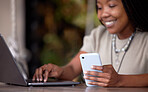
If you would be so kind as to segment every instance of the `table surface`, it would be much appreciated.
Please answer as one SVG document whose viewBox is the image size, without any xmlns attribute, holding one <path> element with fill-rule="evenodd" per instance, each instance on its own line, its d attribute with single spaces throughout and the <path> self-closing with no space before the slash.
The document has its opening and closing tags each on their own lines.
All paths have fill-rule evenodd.
<svg viewBox="0 0 148 92">
<path fill-rule="evenodd" d="M 60 86 L 56 87 L 58 86 L 52 87 L 54 86 L 50 87 L 52 86 L 40 87 L 27 87 L 19 86 L 11 85 L 7 85 L 3 83 L 0 83 L 0 92 L 148 92 L 148 88 L 111 88 L 95 87 L 87 87 L 83 84 L 81 84 L 73 86 Z"/>
</svg>

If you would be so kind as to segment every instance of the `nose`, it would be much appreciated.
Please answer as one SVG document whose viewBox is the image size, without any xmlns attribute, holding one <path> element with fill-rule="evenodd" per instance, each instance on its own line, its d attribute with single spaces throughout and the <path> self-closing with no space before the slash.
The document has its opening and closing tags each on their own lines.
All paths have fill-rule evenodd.
<svg viewBox="0 0 148 92">
<path fill-rule="evenodd" d="M 98 18 L 100 19 L 104 18 L 108 18 L 110 16 L 110 12 L 109 9 L 105 8 L 101 9 L 103 10 L 98 11 Z"/>
</svg>

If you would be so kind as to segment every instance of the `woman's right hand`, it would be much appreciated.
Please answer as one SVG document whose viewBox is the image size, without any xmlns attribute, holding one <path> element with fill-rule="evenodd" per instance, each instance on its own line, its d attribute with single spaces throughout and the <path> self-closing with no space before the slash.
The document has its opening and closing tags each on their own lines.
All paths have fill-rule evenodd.
<svg viewBox="0 0 148 92">
<path fill-rule="evenodd" d="M 52 64 L 46 64 L 36 69 L 35 73 L 32 80 L 35 81 L 42 81 L 46 82 L 48 78 L 48 77 L 52 77 L 59 78 L 62 74 L 64 70 L 62 70 L 64 69 L 56 65 Z"/>
</svg>

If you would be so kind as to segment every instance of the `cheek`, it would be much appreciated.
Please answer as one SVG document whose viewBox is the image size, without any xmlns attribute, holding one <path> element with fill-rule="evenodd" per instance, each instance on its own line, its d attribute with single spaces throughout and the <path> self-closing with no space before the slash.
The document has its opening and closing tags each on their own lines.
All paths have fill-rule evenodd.
<svg viewBox="0 0 148 92">
<path fill-rule="evenodd" d="M 128 23 L 128 17 L 125 11 L 121 11 L 123 12 L 120 12 L 117 14 L 116 15 L 121 23 L 124 24 Z"/>
<path fill-rule="evenodd" d="M 112 17 L 117 18 L 117 19 L 120 18 L 121 14 L 122 13 L 118 11 L 120 10 L 113 10 L 115 11 L 111 10 L 111 13 Z"/>
<path fill-rule="evenodd" d="M 123 7 L 121 8 L 117 8 L 116 11 L 113 12 L 114 16 L 117 18 L 122 19 L 120 20 L 125 20 L 126 19 L 127 21 L 127 16 L 125 11 Z"/>
<path fill-rule="evenodd" d="M 101 15 L 100 11 L 98 11 L 97 16 L 100 21 L 101 19 Z"/>
</svg>

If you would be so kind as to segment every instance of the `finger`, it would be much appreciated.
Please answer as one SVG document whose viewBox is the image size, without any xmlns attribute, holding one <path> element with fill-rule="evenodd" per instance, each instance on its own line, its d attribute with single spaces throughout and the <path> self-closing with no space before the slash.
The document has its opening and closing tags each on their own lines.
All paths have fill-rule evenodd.
<svg viewBox="0 0 148 92">
<path fill-rule="evenodd" d="M 39 75 L 38 73 L 39 77 L 39 81 L 42 81 L 43 79 L 42 75 L 43 73 L 43 69 L 41 68 L 38 69 Z"/>
<path fill-rule="evenodd" d="M 44 68 L 44 70 L 48 70 L 49 73 L 53 68 L 55 66 L 52 64 L 47 64 Z"/>
<path fill-rule="evenodd" d="M 109 70 L 113 70 L 113 66 L 112 65 L 108 65 L 100 66 L 93 65 L 91 68 L 95 70 L 99 70 L 105 72 L 109 72 Z"/>
<path fill-rule="evenodd" d="M 45 83 L 48 79 L 49 71 L 47 70 L 45 70 L 44 77 L 44 81 Z"/>
<path fill-rule="evenodd" d="M 35 80 L 39 81 L 39 77 L 38 74 L 39 76 L 38 70 L 39 69 L 36 69 L 35 74 Z"/>
<path fill-rule="evenodd" d="M 94 65 L 90 67 L 93 68 L 91 69 L 103 71 L 103 66 L 98 66 Z"/>
<path fill-rule="evenodd" d="M 94 71 L 85 71 L 84 74 L 87 75 L 91 75 L 99 77 L 105 78 L 109 79 L 110 77 L 111 76 L 107 73 L 105 73 Z"/>
<path fill-rule="evenodd" d="M 34 74 L 32 80 L 33 81 L 37 80 L 36 79 L 36 76 Z"/>
<path fill-rule="evenodd" d="M 99 82 L 108 84 L 109 83 L 109 79 L 96 77 L 86 76 L 83 77 L 88 80 L 98 81 Z"/>
<path fill-rule="evenodd" d="M 105 73 L 109 72 L 108 73 L 114 69 L 112 65 L 104 65 L 103 68 L 103 72 L 107 72 Z"/>
<path fill-rule="evenodd" d="M 48 64 L 43 64 L 45 65 L 41 66 L 42 70 L 46 70 L 48 66 L 46 65 Z"/>
<path fill-rule="evenodd" d="M 109 84 L 98 82 L 88 82 L 88 84 L 93 85 L 102 86 L 103 87 L 107 87 L 108 85 Z"/>
</svg>

